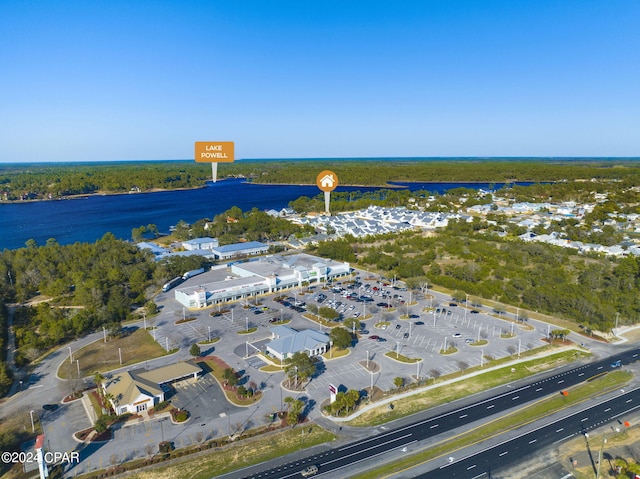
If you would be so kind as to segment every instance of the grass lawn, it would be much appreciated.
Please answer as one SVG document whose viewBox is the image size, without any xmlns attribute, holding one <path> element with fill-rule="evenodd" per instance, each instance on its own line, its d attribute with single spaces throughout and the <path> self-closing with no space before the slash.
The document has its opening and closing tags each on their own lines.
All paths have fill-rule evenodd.
<svg viewBox="0 0 640 479">
<path fill-rule="evenodd" d="M 258 437 L 244 440 L 208 454 L 201 455 L 196 458 L 188 456 L 177 464 L 152 469 L 148 471 L 133 473 L 129 477 L 136 479 L 172 479 L 176 478 L 207 479 L 254 464 L 264 462 L 300 450 L 316 445 L 325 443 L 335 440 L 334 435 L 316 425 L 303 425 L 288 429 L 262 437 Z"/>
<path fill-rule="evenodd" d="M 342 349 L 336 348 L 332 348 L 327 352 L 322 355 L 322 357 L 326 360 L 328 360 L 340 358 L 346 356 L 350 354 L 350 350 L 348 348 Z"/>
<path fill-rule="evenodd" d="M 72 351 L 73 363 L 72 365 L 67 358 L 58 369 L 58 376 L 63 379 L 78 377 L 76 360 L 79 362 L 80 375 L 84 377 L 92 375 L 96 372 L 106 372 L 121 367 L 119 351 L 122 357 L 122 366 L 131 365 L 153 359 L 167 354 L 164 348 L 158 344 L 148 332 L 142 329 L 138 329 L 129 335 L 121 338 L 108 338 L 106 343 L 102 340 L 94 342 L 77 351 Z"/>
<path fill-rule="evenodd" d="M 573 351 L 565 351 L 541 358 L 532 359 L 513 366 L 507 366 L 474 376 L 467 377 L 463 380 L 449 384 L 445 387 L 434 388 L 394 402 L 395 407 L 391 412 L 385 404 L 364 413 L 347 423 L 352 426 L 375 426 L 442 404 L 446 403 L 510 382 L 518 380 L 543 371 L 555 368 L 567 363 L 574 361 L 588 354 Z M 468 374 L 480 368 L 476 367 L 447 377 L 441 377 L 434 381 L 439 381 Z M 502 361 L 495 361 L 494 365 Z"/>
<path fill-rule="evenodd" d="M 389 352 L 385 353 L 385 356 L 396 361 L 402 362 L 405 363 L 414 363 L 419 362 L 423 359 L 419 358 L 410 358 L 405 356 L 401 354 L 397 354 L 394 352 Z"/>
<path fill-rule="evenodd" d="M 204 369 L 215 377 L 226 397 L 232 404 L 240 406 L 249 406 L 255 404 L 261 399 L 262 395 L 261 391 L 256 391 L 252 397 L 240 398 L 236 393 L 236 389 L 228 389 L 223 386 L 225 382 L 224 377 L 224 370 L 231 367 L 219 358 L 211 356 L 199 362 Z"/>
</svg>

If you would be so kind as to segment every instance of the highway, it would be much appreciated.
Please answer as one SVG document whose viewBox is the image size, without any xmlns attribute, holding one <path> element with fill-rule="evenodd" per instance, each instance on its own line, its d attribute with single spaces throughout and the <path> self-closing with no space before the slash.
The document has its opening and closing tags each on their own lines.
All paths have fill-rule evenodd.
<svg viewBox="0 0 640 479">
<path fill-rule="evenodd" d="M 535 453 L 552 445 L 569 439 L 578 434 L 584 434 L 594 428 L 620 418 L 634 410 L 640 408 L 640 389 L 634 389 L 619 396 L 566 417 L 464 458 L 447 461 L 440 468 L 415 477 L 419 479 L 443 479 L 458 478 L 473 479 L 490 478 L 492 473 L 500 469 L 512 466 L 527 456 Z"/>
<path fill-rule="evenodd" d="M 466 425 L 553 394 L 614 369 L 636 361 L 640 355 L 640 348 L 623 352 L 602 360 L 580 366 L 504 392 L 459 408 L 391 430 L 336 448 L 308 457 L 244 476 L 247 479 L 281 478 L 300 477 L 300 473 L 307 465 L 314 464 L 319 467 L 319 474 L 333 473 L 333 477 L 341 469 L 396 449 L 407 447 L 417 442 Z M 462 461 L 454 461 L 446 468 L 433 472 L 434 476 L 426 475 L 419 477 L 475 477 L 476 471 L 468 472 L 477 468 L 477 475 L 486 472 L 486 459 L 482 459 L 473 464 Z M 591 413 L 592 419 L 587 418 L 580 426 L 584 429 L 597 423 L 596 418 L 600 421 L 607 421 L 609 417 L 631 408 L 634 398 L 640 406 L 639 391 L 635 391 L 625 394 L 631 401 L 618 404 L 614 399 L 609 411 L 603 411 L 599 416 L 595 411 Z M 527 453 L 533 450 L 533 446 L 539 440 L 539 447 L 545 447 L 556 440 L 568 438 L 582 429 L 567 424 L 566 429 L 567 433 L 560 437 L 554 436 L 548 443 L 546 437 L 536 438 L 531 444 L 521 445 Z M 493 465 L 502 463 L 507 464 L 511 457 L 507 458 L 508 453 L 501 455 L 503 450 L 496 454 L 501 460 L 495 463 L 495 454 L 485 458 Z M 611 366 L 620 360 L 620 366 Z M 582 412 L 579 421 L 586 416 Z M 453 471 L 460 475 L 453 476 Z"/>
</svg>

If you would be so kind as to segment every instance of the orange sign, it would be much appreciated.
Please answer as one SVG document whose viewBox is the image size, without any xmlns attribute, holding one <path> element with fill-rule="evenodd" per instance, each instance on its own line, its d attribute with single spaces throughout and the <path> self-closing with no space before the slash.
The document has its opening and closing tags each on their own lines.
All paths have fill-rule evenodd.
<svg viewBox="0 0 640 479">
<path fill-rule="evenodd" d="M 195 142 L 195 162 L 234 162 L 234 142 Z"/>
<path fill-rule="evenodd" d="M 329 170 L 324 170 L 317 176 L 316 183 L 319 189 L 325 192 L 330 192 L 334 190 L 338 185 L 338 179 L 337 175 L 333 172 Z"/>
</svg>

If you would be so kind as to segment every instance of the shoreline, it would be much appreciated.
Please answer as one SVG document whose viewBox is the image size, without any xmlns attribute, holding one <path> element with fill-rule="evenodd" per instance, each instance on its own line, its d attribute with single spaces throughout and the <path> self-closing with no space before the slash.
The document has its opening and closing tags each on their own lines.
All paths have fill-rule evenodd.
<svg viewBox="0 0 640 479">
<path fill-rule="evenodd" d="M 153 188 L 149 190 L 141 191 L 115 192 L 106 192 L 102 191 L 91 193 L 63 196 L 55 198 L 44 198 L 21 200 L 0 200 L 0 205 L 5 204 L 21 204 L 41 202 L 49 202 L 86 199 L 98 196 L 136 195 L 143 194 L 150 194 L 162 192 L 183 191 L 202 189 L 208 187 L 206 184 L 191 188 L 174 188 L 170 189 L 160 188 Z M 245 179 L 244 183 L 252 185 L 293 186 L 314 186 L 314 184 L 308 183 L 264 183 L 248 181 L 248 178 L 235 178 L 226 178 L 218 179 L 217 183 L 232 179 Z M 344 184 L 338 186 L 390 189 L 403 189 L 408 187 L 400 185 L 376 185 L 354 184 Z M 451 183 L 449 182 L 428 182 L 433 184 L 444 183 Z M 421 182 L 411 182 L 407 181 L 406 183 L 423 183 Z M 474 182 L 478 184 L 484 182 Z"/>
<path fill-rule="evenodd" d="M 113 192 L 97 191 L 99 192 L 64 196 L 53 198 L 44 198 L 21 200 L 0 200 L 0 205 L 5 204 L 21 204 L 41 202 L 48 202 L 87 199 L 91 197 L 106 196 L 151 194 L 162 192 L 185 191 L 207 188 L 209 186 L 205 183 L 204 185 L 188 188 L 174 188 L 170 189 L 162 188 L 153 188 L 149 190 L 141 191 Z M 403 185 L 386 184 L 382 185 L 378 184 L 340 184 L 337 186 L 356 188 L 360 187 L 365 188 L 374 188 L 395 190 L 404 189 L 408 188 L 405 184 L 432 184 L 436 185 L 461 183 L 468 184 L 475 184 L 492 183 L 487 181 L 422 181 L 400 180 L 390 180 L 399 183 L 404 183 Z M 243 179 L 245 184 L 253 185 L 274 186 L 316 186 L 312 183 L 270 183 L 256 182 L 249 178 L 229 177 L 218 179 L 216 183 L 236 179 Z M 499 183 L 510 184 L 520 182 L 514 179 L 508 181 L 497 182 Z"/>
</svg>

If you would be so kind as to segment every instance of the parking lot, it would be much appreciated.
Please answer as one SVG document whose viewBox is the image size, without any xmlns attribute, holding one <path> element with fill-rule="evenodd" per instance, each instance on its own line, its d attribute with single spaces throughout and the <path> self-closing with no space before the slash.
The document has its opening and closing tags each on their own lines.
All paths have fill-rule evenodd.
<svg viewBox="0 0 640 479">
<path fill-rule="evenodd" d="M 248 303 L 239 303 L 193 311 L 185 311 L 166 294 L 163 303 L 164 311 L 157 320 L 156 340 L 163 346 L 189 348 L 191 344 L 204 341 L 211 337 L 220 337 L 221 341 L 211 346 L 201 345 L 204 352 L 218 355 L 237 370 L 242 370 L 254 382 L 275 387 L 268 390 L 265 399 L 272 395 L 270 403 L 279 404 L 281 393 L 277 392 L 284 373 L 266 373 L 259 370 L 266 363 L 256 354 L 270 342 L 272 322 L 282 319 L 289 320 L 288 326 L 298 330 L 313 329 L 329 332 L 327 328 L 303 316 L 309 304 L 336 309 L 340 322 L 357 316 L 362 330 L 348 356 L 334 359 L 327 358 L 321 374 L 314 377 L 302 395 L 317 396 L 315 401 L 323 401 L 328 394 L 329 383 L 351 389 L 366 389 L 372 384 L 384 390 L 394 389 L 394 379 L 399 376 L 409 382 L 422 378 L 441 376 L 490 362 L 492 358 L 512 357 L 543 345 L 541 339 L 545 336 L 546 325 L 532 321 L 517 324 L 512 318 L 497 317 L 493 311 L 477 306 L 452 305 L 452 299 L 445 295 L 431 292 L 427 295 L 367 278 L 367 273 L 361 272 L 356 281 L 345 281 L 324 289 L 319 285 L 251 299 Z M 196 405 L 201 415 L 212 417 L 218 414 L 212 404 L 201 402 L 200 396 L 208 396 L 209 392 L 194 390 L 191 404 Z M 390 352 L 397 352 L 405 357 L 419 359 L 419 363 L 402 363 L 384 355 Z M 372 375 L 364 366 L 367 358 L 379 365 L 379 371 Z M 182 324 L 174 324 L 179 319 L 188 316 L 196 319 Z M 252 334 L 239 334 L 250 328 L 257 328 Z M 375 325 L 381 322 L 390 323 L 383 329 Z M 446 348 L 452 354 L 440 354 Z M 188 399 L 183 406 L 190 408 Z"/>
</svg>

